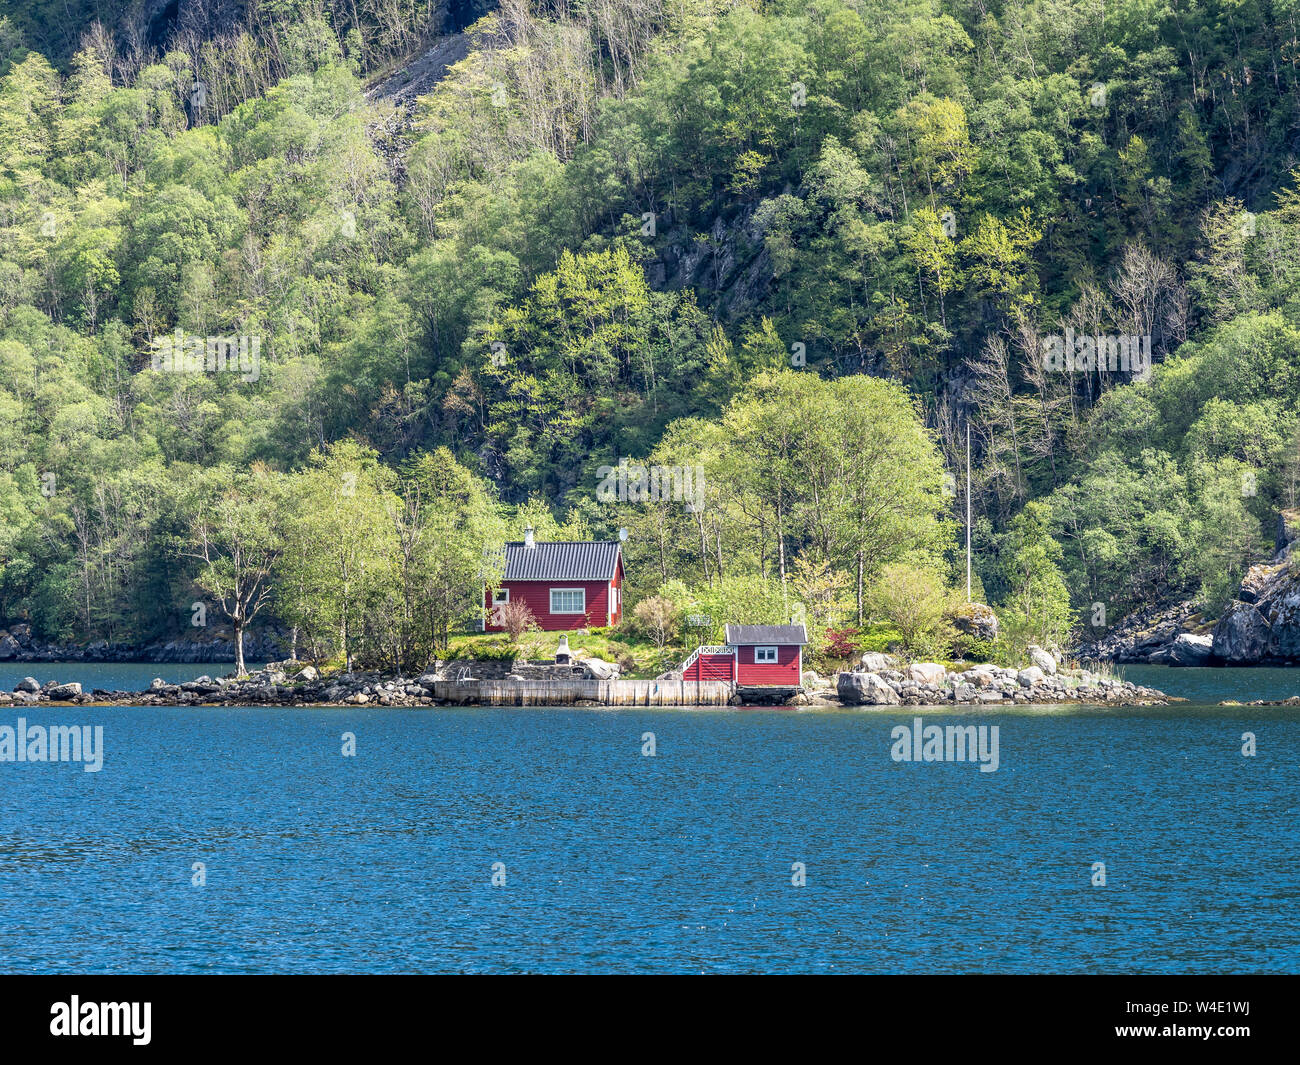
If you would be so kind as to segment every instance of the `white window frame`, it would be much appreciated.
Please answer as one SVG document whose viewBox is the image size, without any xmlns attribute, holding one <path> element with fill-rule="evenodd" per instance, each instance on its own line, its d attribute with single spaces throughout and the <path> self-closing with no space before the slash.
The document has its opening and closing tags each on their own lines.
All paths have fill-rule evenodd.
<svg viewBox="0 0 1300 1065">
<path fill-rule="evenodd" d="M 510 602 L 510 590 L 507 588 L 499 588 L 494 591 L 492 605 L 497 606 L 506 604 Z"/>
<path fill-rule="evenodd" d="M 553 615 L 586 615 L 586 601 L 585 597 L 586 591 L 584 587 L 549 588 L 549 612 Z M 577 609 L 557 609 L 555 597 L 557 593 L 577 593 L 581 598 L 581 606 Z"/>
<path fill-rule="evenodd" d="M 778 664 L 779 655 L 777 646 L 773 645 L 754 646 L 754 664 Z M 770 651 L 770 657 L 765 656 Z"/>
</svg>

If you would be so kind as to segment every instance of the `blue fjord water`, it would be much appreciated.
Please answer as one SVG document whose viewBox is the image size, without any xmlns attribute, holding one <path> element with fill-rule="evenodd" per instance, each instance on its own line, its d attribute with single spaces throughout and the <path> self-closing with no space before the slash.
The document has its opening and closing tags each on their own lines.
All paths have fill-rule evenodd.
<svg viewBox="0 0 1300 1065">
<path fill-rule="evenodd" d="M 919 715 L 881 711 L 493 709 L 45 708 L 22 711 L 30 722 L 104 725 L 105 767 L 90 775 L 76 765 L 0 764 L 0 970 L 8 972 L 1093 972 L 1296 972 L 1300 967 L 1298 810 L 1300 714 L 1295 708 L 1216 707 L 1218 699 L 1275 698 L 1300 692 L 1300 671 L 1128 669 L 1128 676 L 1195 700 L 1172 708 L 1039 710 L 969 714 L 922 710 L 926 722 L 999 725 L 1000 766 L 894 763 L 890 729 Z M 16 674 L 116 687 L 132 684 L 119 666 L 27 666 Z M 174 680 L 223 667 L 128 667 Z M 1242 732 L 1257 735 L 1258 755 L 1242 757 Z M 1106 862 L 1106 886 L 1091 886 L 1092 864 Z M 806 864 L 807 886 L 792 886 L 792 862 Z M 342 733 L 356 734 L 356 757 L 342 757 Z M 643 733 L 654 732 L 658 755 L 642 756 Z M 191 885 L 193 863 L 206 865 L 206 885 Z M 492 887 L 493 863 L 504 863 L 505 886 Z"/>
</svg>

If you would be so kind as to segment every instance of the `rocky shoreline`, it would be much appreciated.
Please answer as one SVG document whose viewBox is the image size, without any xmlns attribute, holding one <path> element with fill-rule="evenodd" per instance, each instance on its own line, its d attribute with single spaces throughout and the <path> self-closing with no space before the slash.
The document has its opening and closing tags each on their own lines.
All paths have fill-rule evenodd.
<svg viewBox="0 0 1300 1065">
<path fill-rule="evenodd" d="M 900 664 L 882 655 L 869 655 L 854 669 L 827 681 L 812 673 L 805 674 L 803 690 L 790 696 L 789 705 L 862 707 L 1093 704 L 1113 706 L 1155 706 L 1177 701 L 1161 692 L 1080 669 L 1062 668 L 1050 654 L 1035 647 L 1033 664 L 1019 671 L 982 663 L 954 673 L 937 663 Z M 298 663 L 275 663 L 244 677 L 201 677 L 175 685 L 156 678 L 147 690 L 136 692 L 96 688 L 84 692 L 80 684 L 23 678 L 12 693 L 0 692 L 0 705 L 19 706 L 50 704 L 148 706 L 364 706 L 403 707 L 459 705 L 460 701 L 437 695 L 449 691 L 446 671 L 433 670 L 412 679 L 374 672 L 322 675 L 312 666 Z M 499 683 L 538 684 L 512 676 Z"/>
<path fill-rule="evenodd" d="M 1079 668 L 1067 668 L 1042 648 L 1030 648 L 1032 664 L 1019 670 L 983 663 L 952 672 L 940 663 L 896 663 L 882 655 L 867 655 L 857 670 L 838 674 L 834 693 L 841 705 L 872 707 L 1038 705 L 1069 703 L 1140 707 L 1164 705 L 1177 700 L 1160 691 Z"/>
</svg>

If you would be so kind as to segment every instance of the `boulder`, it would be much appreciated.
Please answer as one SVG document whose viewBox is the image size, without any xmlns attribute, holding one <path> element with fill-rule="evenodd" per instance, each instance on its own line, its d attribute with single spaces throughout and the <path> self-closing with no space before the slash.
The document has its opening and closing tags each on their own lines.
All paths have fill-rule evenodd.
<svg viewBox="0 0 1300 1065">
<path fill-rule="evenodd" d="M 937 663 L 913 663 L 907 667 L 905 675 L 910 680 L 922 684 L 940 685 L 944 683 L 947 674 L 944 666 Z"/>
<path fill-rule="evenodd" d="M 16 691 L 30 693 L 35 693 L 40 691 L 41 687 L 38 681 L 34 678 L 29 676 L 23 678 L 14 689 Z"/>
<path fill-rule="evenodd" d="M 849 672 L 839 674 L 836 687 L 838 696 L 845 705 L 900 705 L 901 701 L 899 695 L 877 674 L 869 672 Z"/>
<path fill-rule="evenodd" d="M 21 647 L 11 634 L 6 633 L 3 637 L 0 637 L 0 660 L 7 660 L 16 657 L 21 651 Z"/>
<path fill-rule="evenodd" d="M 319 672 L 313 665 L 306 665 L 298 673 L 298 678 L 306 682 L 316 682 L 319 678 Z"/>
<path fill-rule="evenodd" d="M 880 673 L 897 665 L 897 659 L 893 656 L 875 652 L 868 652 L 863 655 L 858 668 L 861 672 Z"/>
<path fill-rule="evenodd" d="M 1271 563 L 1251 566 L 1242 581 L 1235 600 L 1226 607 L 1212 632 L 1212 656 L 1230 664 L 1249 665 L 1264 662 L 1286 664 L 1300 662 L 1300 558 L 1296 557 L 1294 540 L 1295 520 L 1293 516 L 1280 519 L 1287 541 L 1278 559 Z M 1177 664 L 1198 664 L 1178 661 L 1180 655 L 1171 646 L 1168 660 Z"/>
<path fill-rule="evenodd" d="M 70 700 L 82 694 L 82 688 L 79 682 L 72 682 L 61 684 L 57 684 L 49 688 L 46 693 L 49 699 L 60 701 Z"/>
<path fill-rule="evenodd" d="M 981 665 L 972 668 L 958 675 L 959 680 L 976 688 L 989 688 L 997 685 L 1000 678 L 994 667 L 989 665 Z"/>
<path fill-rule="evenodd" d="M 592 657 L 581 658 L 581 663 L 593 678 L 600 680 L 617 679 L 620 673 L 619 667 L 615 664 L 607 662 L 599 658 Z"/>
<path fill-rule="evenodd" d="M 1057 668 L 1055 658 L 1047 651 L 1036 645 L 1030 645 L 1028 651 L 1031 662 L 1040 669 L 1047 676 L 1055 675 Z"/>
<path fill-rule="evenodd" d="M 1170 664 L 1184 666 L 1197 666 L 1205 664 L 1213 655 L 1213 638 L 1209 635 L 1198 635 L 1190 633 L 1182 633 L 1176 637 L 1169 651 Z"/>
<path fill-rule="evenodd" d="M 667 671 L 654 678 L 658 681 L 681 681 L 684 675 L 679 671 Z"/>
<path fill-rule="evenodd" d="M 803 687 L 815 689 L 823 686 L 822 678 L 815 671 L 809 670 L 803 672 L 801 676 L 801 683 Z"/>
<path fill-rule="evenodd" d="M 956 608 L 949 616 L 955 628 L 959 631 L 980 640 L 991 641 L 998 637 L 1000 629 L 997 617 L 991 607 L 981 603 L 966 603 Z"/>
<path fill-rule="evenodd" d="M 1045 675 L 1041 668 L 1035 665 L 1026 668 L 1019 671 L 1017 675 L 1017 681 L 1020 686 L 1027 688 L 1031 688 L 1041 683 L 1045 679 Z"/>
</svg>

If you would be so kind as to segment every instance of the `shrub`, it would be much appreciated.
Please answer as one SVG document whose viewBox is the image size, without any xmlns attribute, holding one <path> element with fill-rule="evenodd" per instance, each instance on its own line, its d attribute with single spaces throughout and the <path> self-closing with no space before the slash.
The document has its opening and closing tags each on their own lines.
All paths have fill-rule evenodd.
<svg viewBox="0 0 1300 1065">
<path fill-rule="evenodd" d="M 992 661 L 995 654 L 996 641 L 981 639 L 971 635 L 959 633 L 954 643 L 953 652 L 962 660 L 980 663 Z"/>
<path fill-rule="evenodd" d="M 874 613 L 889 621 L 900 633 L 904 650 L 911 656 L 931 657 L 945 655 L 953 643 L 956 631 L 946 616 L 950 610 L 951 596 L 938 576 L 930 570 L 906 564 L 885 566 L 870 593 L 870 601 Z"/>
<path fill-rule="evenodd" d="M 861 629 L 854 627 L 826 630 L 826 642 L 821 654 L 828 659 L 847 659 L 853 656 L 859 649 L 857 642 L 863 634 Z"/>
<path fill-rule="evenodd" d="M 902 649 L 904 641 L 900 631 L 888 623 L 876 623 L 867 627 L 856 640 L 856 650 L 861 653 L 893 653 Z"/>
<path fill-rule="evenodd" d="M 664 659 L 666 646 L 674 637 L 678 628 L 678 616 L 673 603 L 660 595 L 641 600 L 634 609 L 634 615 L 656 646 L 661 666 Z"/>
<path fill-rule="evenodd" d="M 524 601 L 512 599 L 508 602 L 495 605 L 493 609 L 493 623 L 506 631 L 512 643 L 517 643 L 524 632 L 536 626 L 536 621 L 532 611 Z"/>
<path fill-rule="evenodd" d="M 1205 577 L 1196 603 L 1205 617 L 1218 618 L 1233 600 L 1241 582 L 1240 575 L 1233 569 L 1223 568 L 1215 571 Z"/>
</svg>

